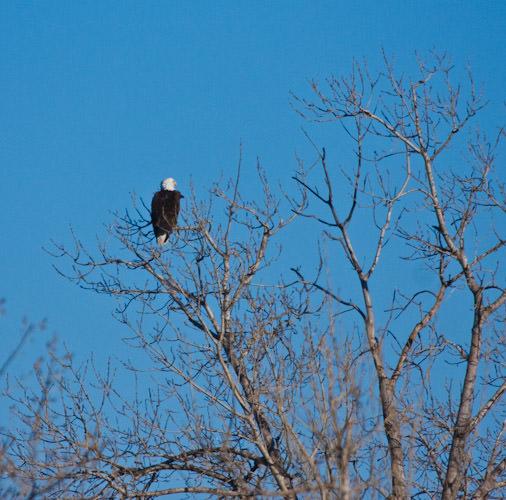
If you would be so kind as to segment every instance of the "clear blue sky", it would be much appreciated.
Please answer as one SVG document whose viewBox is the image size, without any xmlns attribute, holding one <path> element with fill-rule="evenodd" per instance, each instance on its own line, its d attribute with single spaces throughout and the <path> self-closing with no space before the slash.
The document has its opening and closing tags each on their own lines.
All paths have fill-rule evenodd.
<svg viewBox="0 0 506 500">
<path fill-rule="evenodd" d="M 59 277 L 50 266 L 55 262 L 41 249 L 53 240 L 70 244 L 69 225 L 73 225 L 80 238 L 93 247 L 95 235 L 104 235 L 103 224 L 111 221 L 110 211 L 129 207 L 131 190 L 148 201 L 163 177 L 173 176 L 184 193 L 191 178 L 200 189 L 218 178 L 221 171 L 232 176 L 237 164 L 239 141 L 243 140 L 245 165 L 253 166 L 258 155 L 272 179 L 287 182 L 296 166 L 293 150 L 303 147 L 302 122 L 289 106 L 289 91 L 309 95 L 307 80 L 348 73 L 352 59 L 366 57 L 374 67 L 381 61 L 381 47 L 408 68 L 413 66 L 415 50 L 424 56 L 431 48 L 454 55 L 456 65 L 464 66 L 469 59 L 477 82 L 485 82 L 487 97 L 493 101 L 486 115 L 498 122 L 506 109 L 493 106 L 506 100 L 506 3 L 502 1 L 290 1 L 263 2 L 211 1 L 119 1 L 4 1 L 0 3 L 0 198 L 1 210 L 0 267 L 0 297 L 5 297 L 7 314 L 1 321 L 1 334 L 6 346 L 19 331 L 23 315 L 35 322 L 47 317 L 50 332 L 56 332 L 72 351 L 112 353 L 124 332 L 111 316 L 112 301 L 82 290 Z"/>
</svg>

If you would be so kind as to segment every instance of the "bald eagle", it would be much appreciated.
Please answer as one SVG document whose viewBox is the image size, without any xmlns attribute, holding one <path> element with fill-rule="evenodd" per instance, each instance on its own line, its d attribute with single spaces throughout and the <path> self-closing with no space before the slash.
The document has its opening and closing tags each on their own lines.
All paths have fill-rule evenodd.
<svg viewBox="0 0 506 500">
<path fill-rule="evenodd" d="M 176 227 L 178 215 L 180 208 L 180 199 L 185 197 L 179 191 L 175 190 L 176 182 L 173 178 L 167 178 L 161 182 L 161 190 L 155 193 L 152 200 L 151 211 L 152 223 L 155 236 L 159 245 L 163 246 L 168 242 L 168 238 L 174 228 Z"/>
</svg>

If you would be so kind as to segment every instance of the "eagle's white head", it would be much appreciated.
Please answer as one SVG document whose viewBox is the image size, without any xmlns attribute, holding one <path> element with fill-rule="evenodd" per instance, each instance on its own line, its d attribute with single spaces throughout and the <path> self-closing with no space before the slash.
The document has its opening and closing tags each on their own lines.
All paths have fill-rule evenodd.
<svg viewBox="0 0 506 500">
<path fill-rule="evenodd" d="M 176 182 L 174 179 L 169 177 L 162 181 L 161 185 L 161 189 L 163 190 L 174 191 L 177 183 Z"/>
</svg>

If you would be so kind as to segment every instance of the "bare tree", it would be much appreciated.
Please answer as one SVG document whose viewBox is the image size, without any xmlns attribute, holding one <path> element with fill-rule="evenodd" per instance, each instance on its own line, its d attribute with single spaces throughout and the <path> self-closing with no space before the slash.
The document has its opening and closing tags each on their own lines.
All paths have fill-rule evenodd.
<svg viewBox="0 0 506 500">
<path fill-rule="evenodd" d="M 452 148 L 463 146 L 457 138 L 483 106 L 481 93 L 477 93 L 469 72 L 467 94 L 451 80 L 452 64 L 448 58 L 435 55 L 428 61 L 417 59 L 419 74 L 411 78 L 396 74 L 392 63 L 385 57 L 385 71 L 372 78 L 366 66 L 355 65 L 351 78 L 331 79 L 325 90 L 313 81 L 314 100 L 296 99 L 299 113 L 314 121 L 338 121 L 355 143 L 356 166 L 343 169 L 350 186 L 348 207 L 342 205 L 334 195 L 336 182 L 333 170 L 329 168 L 324 148 L 318 152 L 323 173 L 323 189 L 314 188 L 304 180 L 298 179 L 327 210 L 327 216 L 311 215 L 324 225 L 326 238 L 339 244 L 360 285 L 360 295 L 352 301 L 314 282 L 318 289 L 357 312 L 364 328 L 374 365 L 391 468 L 391 498 L 426 495 L 431 498 L 485 498 L 505 486 L 504 421 L 496 416 L 504 413 L 503 395 L 506 385 L 502 348 L 505 340 L 504 305 L 506 300 L 504 262 L 506 198 L 504 184 L 495 176 L 494 163 L 503 129 L 491 143 L 478 131 L 468 142 L 464 156 L 452 155 Z M 411 286 L 391 268 L 392 282 L 379 282 L 382 296 L 392 297 L 381 324 L 376 317 L 383 300 L 374 300 L 370 282 L 386 252 L 398 260 L 405 257 L 412 266 L 419 262 L 434 276 L 427 288 Z M 453 362 L 461 365 L 458 382 L 446 391 L 434 386 L 439 375 L 430 377 L 436 364 Z M 437 321 L 444 315 L 465 315 L 466 299 L 465 290 L 472 301 L 465 330 L 444 332 Z M 357 246 L 351 234 L 355 225 L 360 225 L 374 243 L 369 254 Z M 456 311 L 448 296 L 457 290 L 461 300 Z M 364 211 L 370 214 L 369 222 L 363 219 Z M 409 447 L 416 448 L 411 458 Z"/>
<path fill-rule="evenodd" d="M 262 172 L 258 171 L 264 197 L 251 202 L 243 200 L 238 190 L 239 176 L 224 189 L 214 185 L 205 203 L 189 193 L 189 207 L 179 215 L 181 225 L 168 252 L 155 247 L 145 209 L 140 209 L 135 217 L 121 216 L 110 229 L 110 237 L 95 257 L 76 239 L 72 250 L 59 246 L 60 256 L 71 259 L 72 269 L 64 271 L 81 285 L 118 298 L 117 316 L 134 334 L 125 341 L 149 356 L 149 364 L 142 360 L 122 360 L 123 366 L 135 376 L 135 390 L 119 389 L 124 383 L 112 368 L 105 375 L 91 362 L 76 367 L 70 354 L 57 361 L 61 370 L 44 398 L 22 392 L 19 414 L 28 431 L 11 436 L 17 444 L 10 451 L 10 462 L 15 465 L 14 476 L 19 480 L 34 479 L 47 498 L 144 498 L 180 494 L 243 498 L 267 495 L 293 498 L 317 495 L 327 499 L 333 490 L 350 499 L 376 485 L 375 467 L 364 476 L 356 451 L 379 426 L 378 420 L 363 413 L 361 380 L 358 376 L 358 340 L 338 339 L 328 302 L 313 296 L 313 290 L 293 279 L 287 284 L 282 277 L 281 247 L 275 245 L 277 235 L 292 223 L 307 201 L 303 189 L 297 201 L 273 192 Z M 217 223 L 213 220 L 218 213 L 225 213 Z M 35 427 L 37 439 L 30 439 Z"/>
<path fill-rule="evenodd" d="M 153 245 L 147 208 L 139 206 L 135 216 L 119 214 L 97 251 L 89 251 L 75 236 L 73 248 L 57 245 L 59 255 L 71 265 L 60 271 L 82 286 L 117 298 L 117 317 L 132 333 L 125 341 L 136 355 L 110 364 L 105 372 L 92 361 L 77 366 L 70 354 L 55 361 L 50 384 L 43 392 L 23 390 L 16 403 L 21 425 L 8 435 L 13 445 L 6 452 L 12 481 L 32 483 L 32 498 L 99 498 L 209 497 L 224 498 L 424 498 L 501 498 L 506 484 L 504 327 L 506 294 L 503 264 L 506 190 L 493 169 L 503 130 L 491 143 L 480 133 L 460 139 L 484 104 L 471 79 L 462 87 L 452 84 L 450 60 L 434 56 L 427 62 L 418 59 L 418 75 L 410 79 L 395 73 L 392 63 L 385 58 L 385 70 L 373 78 L 365 65 L 356 65 L 350 78 L 328 80 L 323 88 L 314 82 L 312 99 L 293 98 L 298 113 L 315 122 L 338 122 L 351 142 L 353 154 L 333 160 L 332 144 L 326 150 L 315 145 L 316 163 L 294 176 L 300 191 L 293 197 L 273 188 L 259 168 L 260 190 L 253 202 L 241 196 L 239 168 L 236 180 L 212 186 L 206 201 L 188 192 L 178 228 L 163 251 Z M 320 253 L 308 259 L 289 248 L 296 230 L 321 241 Z"/>
<path fill-rule="evenodd" d="M 28 393 L 25 388 L 29 385 L 30 373 L 20 367 L 13 371 L 13 365 L 22 361 L 25 366 L 28 358 L 26 352 L 27 344 L 46 329 L 46 322 L 42 321 L 37 324 L 29 322 L 27 318 L 23 318 L 21 331 L 18 336 L 3 329 L 3 334 L 13 338 L 17 338 L 15 345 L 4 350 L 0 364 L 0 394 L 1 402 L 6 404 L 2 408 L 2 422 L 0 426 L 0 484 L 0 498 L 33 498 L 42 496 L 45 492 L 39 488 L 35 478 L 25 477 L 23 481 L 19 481 L 16 472 L 18 465 L 12 461 L 12 450 L 18 446 L 17 435 L 9 429 L 7 404 L 12 401 L 17 402 L 17 396 L 13 392 L 15 387 L 21 387 L 24 393 Z M 36 400 L 40 403 L 44 401 L 49 387 L 53 378 L 51 371 L 46 371 L 45 367 L 51 367 L 51 363 L 47 364 L 48 357 L 40 354 L 35 359 L 31 359 L 32 364 L 31 368 L 41 390 L 35 390 Z M 38 425 L 30 425 L 35 421 L 30 417 L 22 423 L 28 423 L 33 441 L 37 439 Z M 46 349 L 53 354 L 56 350 L 56 337 L 46 339 Z M 4 307 L 5 299 L 0 299 L 0 317 L 5 313 Z M 3 345 L 8 345 L 6 337 Z"/>
</svg>

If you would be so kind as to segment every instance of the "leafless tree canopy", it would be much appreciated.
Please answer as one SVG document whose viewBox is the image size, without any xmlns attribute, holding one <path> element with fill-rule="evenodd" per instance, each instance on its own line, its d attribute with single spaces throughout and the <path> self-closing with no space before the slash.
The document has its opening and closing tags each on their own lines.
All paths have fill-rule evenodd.
<svg viewBox="0 0 506 500">
<path fill-rule="evenodd" d="M 90 362 L 77 366 L 70 355 L 56 356 L 37 376 L 39 386 L 10 391 L 20 426 L 4 432 L 1 470 L 11 498 L 190 498 L 455 499 L 505 498 L 506 484 L 505 248 L 506 194 L 503 171 L 495 171 L 505 133 L 497 128 L 489 139 L 477 128 L 484 101 L 470 74 L 456 82 L 450 59 L 432 54 L 427 60 L 418 59 L 416 75 L 404 76 L 387 57 L 382 72 L 372 75 L 365 64 L 355 64 L 349 77 L 313 83 L 310 97 L 292 96 L 295 111 L 311 122 L 307 136 L 317 158 L 307 169 L 302 159 L 292 181 L 276 189 L 259 168 L 261 188 L 252 201 L 244 198 L 239 175 L 231 181 L 212 186 L 205 201 L 186 191 L 178 228 L 162 251 L 154 244 L 149 225 L 149 210 L 134 202 L 135 214 L 119 215 L 97 250 L 91 250 L 75 236 L 73 246 L 56 245 L 60 272 L 83 287 L 117 298 L 117 317 L 128 329 L 132 357 L 104 368 Z M 317 146 L 318 122 L 328 122 L 348 151 Z"/>
</svg>

